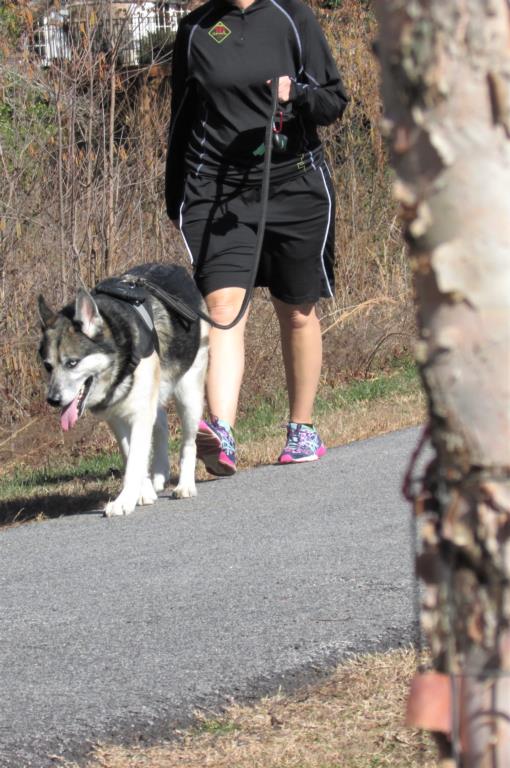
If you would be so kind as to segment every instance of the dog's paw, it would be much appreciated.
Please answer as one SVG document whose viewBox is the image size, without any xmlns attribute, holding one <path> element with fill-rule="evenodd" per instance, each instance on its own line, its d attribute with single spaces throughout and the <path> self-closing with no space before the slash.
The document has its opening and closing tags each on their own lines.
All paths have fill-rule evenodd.
<svg viewBox="0 0 510 768">
<path fill-rule="evenodd" d="M 162 474 L 154 474 L 152 477 L 152 482 L 153 488 L 156 493 L 163 491 L 169 479 L 169 478 Z"/>
<path fill-rule="evenodd" d="M 136 503 L 132 501 L 121 493 L 116 499 L 107 504 L 104 513 L 105 517 L 121 516 L 130 514 L 135 510 Z"/>
<path fill-rule="evenodd" d="M 138 501 L 138 505 L 152 505 L 158 498 L 157 493 L 153 485 L 152 481 L 147 477 L 143 483 L 140 495 Z"/>
<path fill-rule="evenodd" d="M 197 496 L 197 491 L 195 485 L 184 484 L 180 484 L 172 491 L 172 497 L 181 499 L 185 498 L 189 498 Z"/>
</svg>

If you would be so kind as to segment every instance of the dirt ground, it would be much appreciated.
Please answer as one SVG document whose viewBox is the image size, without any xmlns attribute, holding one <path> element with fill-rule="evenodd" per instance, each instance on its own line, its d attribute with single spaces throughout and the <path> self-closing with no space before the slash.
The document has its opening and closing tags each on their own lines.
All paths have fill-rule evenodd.
<svg viewBox="0 0 510 768">
<path fill-rule="evenodd" d="M 53 461 L 66 457 L 71 460 L 80 457 L 85 450 L 88 454 L 103 452 L 114 445 L 108 427 L 89 418 L 78 421 L 75 428 L 66 434 L 61 431 L 57 413 L 47 412 L 33 418 L 11 431 L 0 428 L 0 479 L 18 469 L 25 468 L 41 468 L 49 459 Z"/>
</svg>

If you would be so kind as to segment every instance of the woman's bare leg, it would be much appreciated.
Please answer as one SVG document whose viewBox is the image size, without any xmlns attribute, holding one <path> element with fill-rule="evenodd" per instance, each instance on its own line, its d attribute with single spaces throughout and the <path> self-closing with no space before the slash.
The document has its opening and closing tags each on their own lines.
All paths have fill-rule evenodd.
<svg viewBox="0 0 510 768">
<path fill-rule="evenodd" d="M 314 304 L 296 305 L 287 304 L 273 297 L 273 302 L 280 326 L 282 353 L 285 368 L 289 403 L 289 420 L 292 422 L 309 424 L 313 423 L 313 409 L 321 372 L 322 358 L 322 338 L 319 320 L 316 313 Z"/>
<path fill-rule="evenodd" d="M 245 355 L 244 336 L 248 310 L 241 321 L 231 329 L 226 331 L 211 327 L 209 340 L 210 346 L 210 358 L 206 384 L 206 394 L 210 415 L 234 425 L 237 412 L 239 393 L 244 371 L 244 359 Z M 205 297 L 207 308 L 212 319 L 223 325 L 227 325 L 236 317 L 245 295 L 245 288 L 230 287 L 213 291 Z"/>
</svg>

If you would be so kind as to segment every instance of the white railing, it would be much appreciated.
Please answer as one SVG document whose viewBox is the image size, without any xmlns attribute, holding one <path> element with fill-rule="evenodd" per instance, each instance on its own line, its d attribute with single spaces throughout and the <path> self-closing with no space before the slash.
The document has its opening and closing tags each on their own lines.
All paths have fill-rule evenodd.
<svg viewBox="0 0 510 768">
<path fill-rule="evenodd" d="M 94 54 L 115 51 L 117 62 L 122 66 L 141 66 L 168 61 L 180 18 L 187 13 L 182 4 L 163 2 L 110 2 L 106 0 L 90 0 L 82 2 L 73 2 L 41 18 L 35 28 L 32 50 L 43 66 L 49 66 L 59 61 L 68 61 L 88 49 Z"/>
</svg>

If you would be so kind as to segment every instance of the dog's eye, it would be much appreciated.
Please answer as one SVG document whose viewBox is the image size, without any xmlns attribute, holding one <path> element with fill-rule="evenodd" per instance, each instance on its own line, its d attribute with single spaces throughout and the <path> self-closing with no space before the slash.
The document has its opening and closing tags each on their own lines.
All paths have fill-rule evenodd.
<svg viewBox="0 0 510 768">
<path fill-rule="evenodd" d="M 53 368 L 53 367 L 49 362 L 45 361 L 44 364 L 44 366 L 47 372 L 50 373 L 52 372 Z"/>
<path fill-rule="evenodd" d="M 65 362 L 65 367 L 68 368 L 75 368 L 79 361 L 76 359 L 70 359 Z"/>
</svg>

